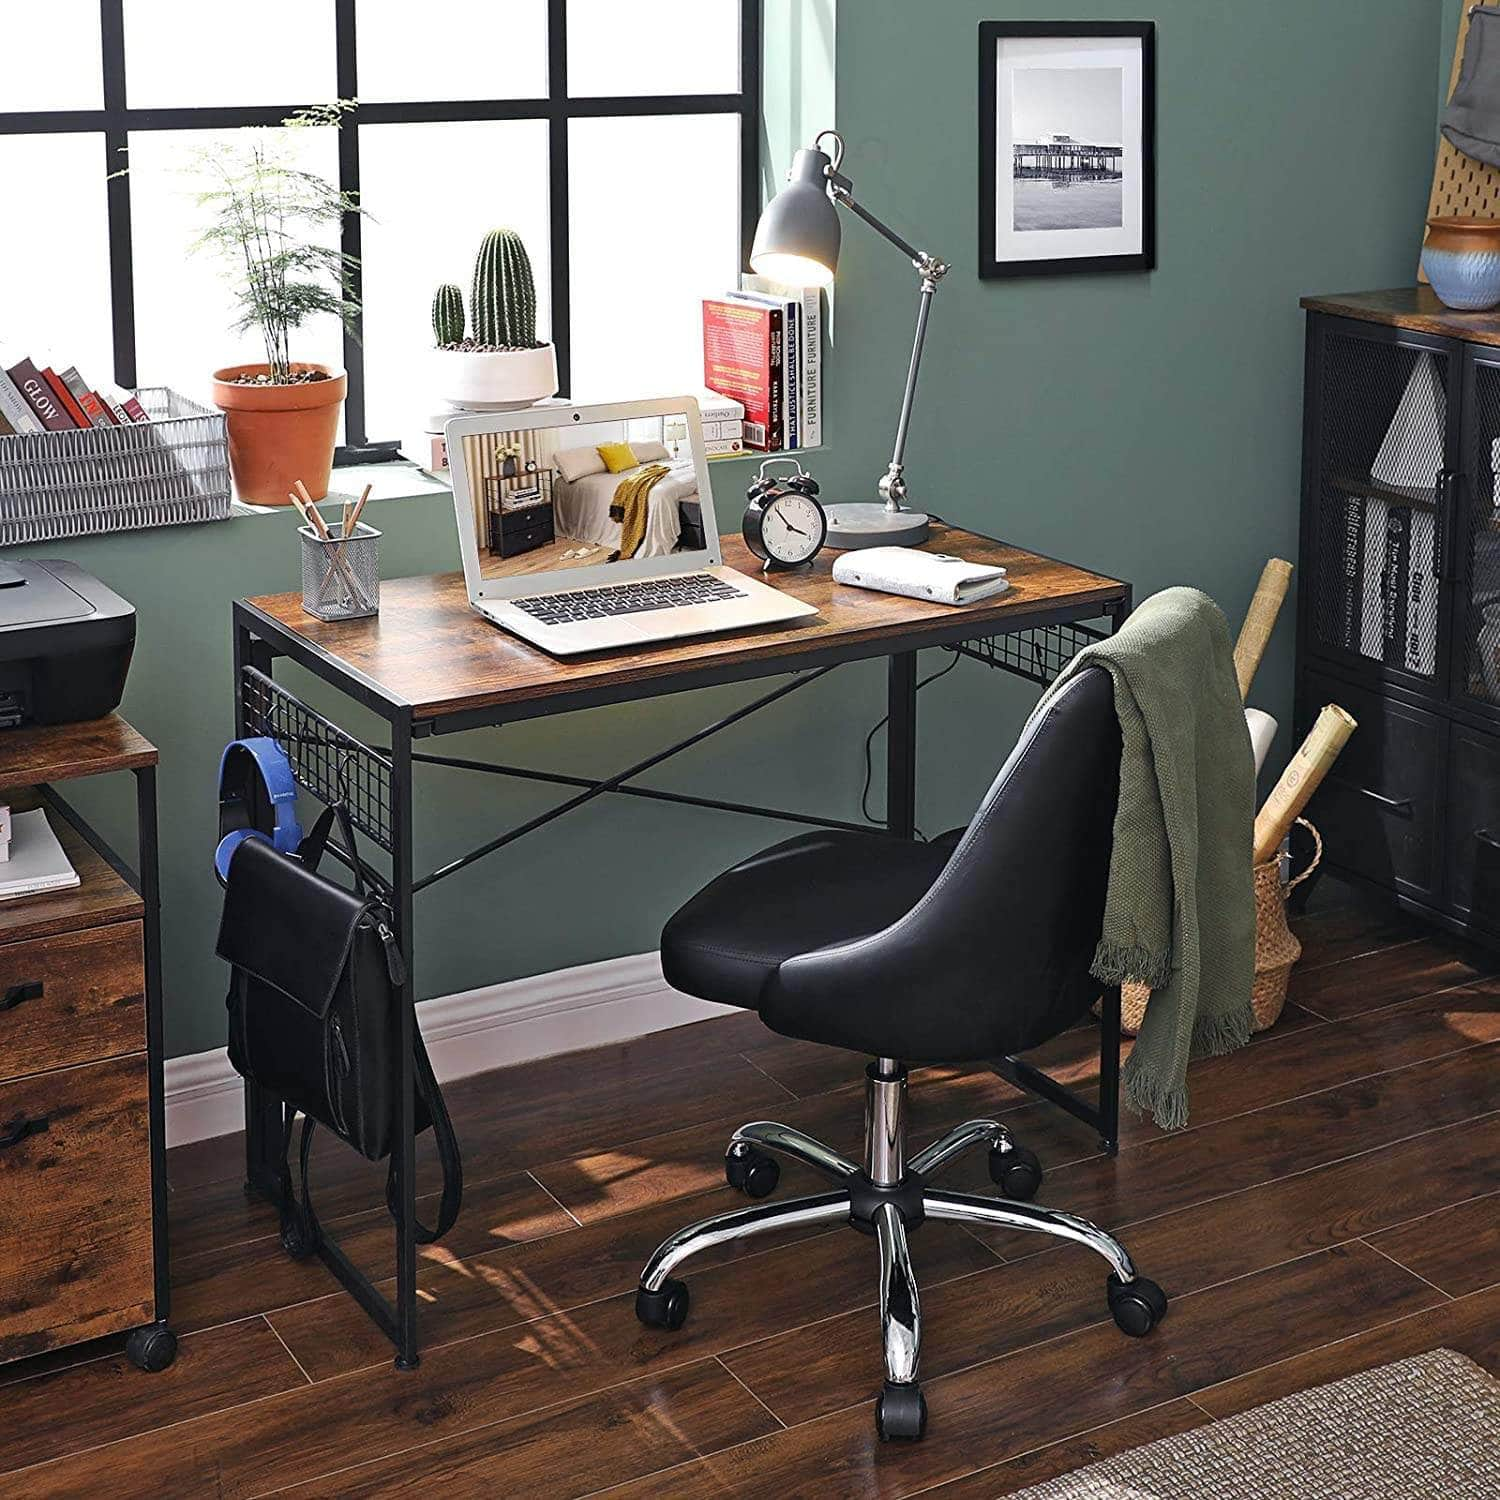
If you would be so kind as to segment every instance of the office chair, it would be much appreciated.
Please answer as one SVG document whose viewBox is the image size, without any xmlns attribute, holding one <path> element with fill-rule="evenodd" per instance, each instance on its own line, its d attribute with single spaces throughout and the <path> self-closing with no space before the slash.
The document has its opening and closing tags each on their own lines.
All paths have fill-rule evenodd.
<svg viewBox="0 0 1500 1500">
<path fill-rule="evenodd" d="M 773 1152 L 816 1168 L 835 1184 L 823 1194 L 720 1214 L 671 1234 L 647 1261 L 637 1294 L 636 1315 L 649 1326 L 676 1330 L 688 1315 L 688 1288 L 671 1274 L 689 1257 L 714 1245 L 777 1229 L 845 1221 L 877 1239 L 885 1379 L 875 1413 L 881 1439 L 920 1439 L 927 1407 L 918 1384 L 921 1322 L 907 1239 L 928 1218 L 1049 1234 L 1088 1247 L 1107 1261 L 1106 1303 L 1123 1332 L 1143 1337 L 1166 1315 L 1162 1289 L 1138 1275 L 1122 1244 L 1084 1219 L 1027 1203 L 1043 1182 L 1041 1164 L 997 1119 L 971 1119 L 909 1157 L 906 1114 L 907 1062 L 971 1062 L 1012 1056 L 1073 1027 L 1101 993 L 1089 970 L 1102 922 L 1122 750 L 1109 677 L 1101 668 L 1078 673 L 1027 728 L 966 829 L 924 844 L 873 833 L 818 832 L 776 846 L 720 875 L 676 912 L 662 932 L 662 968 L 675 989 L 754 1010 L 777 1033 L 873 1055 L 866 1072 L 864 1162 L 859 1165 L 792 1127 L 766 1120 L 745 1124 L 729 1139 L 724 1166 L 730 1184 L 755 1199 L 774 1191 L 780 1169 Z M 933 1180 L 963 1152 L 987 1146 L 991 1177 L 1005 1197 L 940 1191 Z"/>
</svg>

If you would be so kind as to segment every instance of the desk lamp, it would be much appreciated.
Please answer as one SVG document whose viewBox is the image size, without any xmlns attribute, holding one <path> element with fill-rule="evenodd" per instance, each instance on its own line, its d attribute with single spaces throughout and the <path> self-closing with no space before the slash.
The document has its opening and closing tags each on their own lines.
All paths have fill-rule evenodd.
<svg viewBox="0 0 1500 1500">
<path fill-rule="evenodd" d="M 845 144 L 836 131 L 821 131 L 812 147 L 796 152 L 785 187 L 769 202 L 760 217 L 750 259 L 756 273 L 798 286 L 827 286 L 834 280 L 840 245 L 840 226 L 836 204 L 849 209 L 907 256 L 920 277 L 920 296 L 916 330 L 891 461 L 878 486 L 880 502 L 841 503 L 825 507 L 828 521 L 827 546 L 846 549 L 886 545 L 915 545 L 927 540 L 929 519 L 925 513 L 902 509 L 908 491 L 904 475 L 904 454 L 931 301 L 938 283 L 950 268 L 944 261 L 913 247 L 855 199 L 851 180 L 840 172 Z M 821 148 L 822 140 L 831 139 L 833 156 Z"/>
</svg>

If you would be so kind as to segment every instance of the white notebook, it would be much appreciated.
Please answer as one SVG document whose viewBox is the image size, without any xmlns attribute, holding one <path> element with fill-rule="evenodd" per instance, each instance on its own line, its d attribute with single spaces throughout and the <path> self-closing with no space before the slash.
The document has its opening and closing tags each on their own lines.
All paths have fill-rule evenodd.
<svg viewBox="0 0 1500 1500">
<path fill-rule="evenodd" d="M 844 552 L 835 562 L 831 573 L 836 582 L 919 599 L 933 600 L 951 605 L 962 605 L 993 597 L 1009 588 L 1004 567 L 971 563 L 955 556 L 901 547 L 878 547 Z"/>
<path fill-rule="evenodd" d="M 3 866 L 3 876 L 0 880 L 0 899 L 8 899 L 78 886 L 81 882 L 50 825 L 42 808 L 13 814 L 9 860 Z"/>
</svg>

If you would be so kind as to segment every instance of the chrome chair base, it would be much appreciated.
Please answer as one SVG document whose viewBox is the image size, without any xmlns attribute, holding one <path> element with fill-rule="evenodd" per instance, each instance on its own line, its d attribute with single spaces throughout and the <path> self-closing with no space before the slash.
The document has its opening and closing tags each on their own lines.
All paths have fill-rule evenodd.
<svg viewBox="0 0 1500 1500">
<path fill-rule="evenodd" d="M 844 1222 L 875 1237 L 878 1253 L 880 1318 L 886 1379 L 875 1410 L 881 1439 L 918 1439 L 926 1428 L 926 1406 L 919 1387 L 921 1328 L 920 1295 L 910 1260 L 909 1237 L 927 1218 L 1051 1235 L 1089 1248 L 1108 1263 L 1107 1301 L 1118 1327 L 1131 1336 L 1147 1335 L 1166 1313 L 1167 1299 L 1159 1287 L 1139 1275 L 1120 1241 L 1085 1219 L 1023 1201 L 1041 1185 L 1042 1173 L 1034 1155 L 1015 1142 L 1006 1126 L 993 1119 L 968 1120 L 910 1158 L 906 1158 L 906 1069 L 898 1061 L 881 1058 L 867 1069 L 865 1165 L 858 1165 L 800 1131 L 774 1121 L 755 1121 L 735 1130 L 726 1150 L 726 1178 L 754 1198 L 773 1191 L 780 1173 L 773 1152 L 819 1170 L 837 1186 L 831 1192 L 716 1215 L 680 1229 L 663 1241 L 643 1268 L 636 1304 L 637 1317 L 650 1327 L 681 1328 L 689 1307 L 688 1287 L 671 1273 L 694 1255 L 713 1246 L 773 1231 Z M 994 1198 L 940 1190 L 930 1180 L 966 1152 L 981 1145 L 990 1151 L 990 1177 L 1017 1196 Z"/>
</svg>

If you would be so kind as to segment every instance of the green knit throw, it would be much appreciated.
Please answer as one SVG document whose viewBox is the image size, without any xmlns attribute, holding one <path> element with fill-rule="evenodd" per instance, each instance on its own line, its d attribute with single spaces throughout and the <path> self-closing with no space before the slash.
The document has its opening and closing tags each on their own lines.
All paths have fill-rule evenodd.
<svg viewBox="0 0 1500 1500">
<path fill-rule="evenodd" d="M 1141 1028 L 1123 1071 L 1126 1101 L 1168 1130 L 1184 1127 L 1188 1119 L 1187 1067 L 1192 1058 L 1235 1050 L 1251 1037 L 1255 924 L 1251 853 L 1255 782 L 1253 760 L 1233 663 L 1228 623 L 1213 601 L 1196 589 L 1175 586 L 1146 599 L 1115 635 L 1079 652 L 1037 705 L 1039 713 L 1064 683 L 1087 665 L 1110 673 L 1123 744 L 1120 783 L 1103 925 L 1091 972 L 1106 985 L 1137 981 L 1152 989 Z"/>
</svg>

